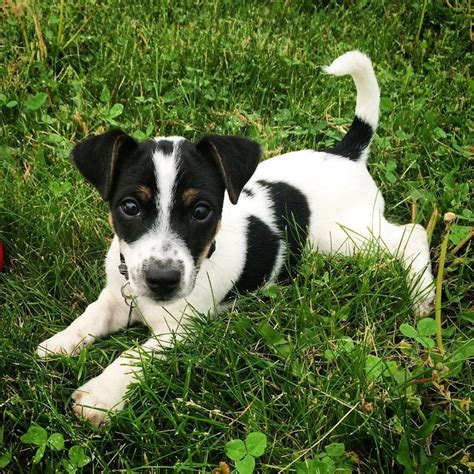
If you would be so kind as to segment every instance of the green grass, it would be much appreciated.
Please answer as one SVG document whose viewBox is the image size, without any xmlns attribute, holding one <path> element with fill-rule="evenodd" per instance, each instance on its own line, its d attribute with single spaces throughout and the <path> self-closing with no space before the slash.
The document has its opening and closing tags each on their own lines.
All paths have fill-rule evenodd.
<svg viewBox="0 0 474 474">
<path fill-rule="evenodd" d="M 83 470 L 210 472 L 222 460 L 234 465 L 226 456 L 225 443 L 255 430 L 267 434 L 268 444 L 265 454 L 257 459 L 256 472 L 305 471 L 300 462 L 318 459 L 332 472 L 467 472 L 472 464 L 472 423 L 469 409 L 473 372 L 466 359 L 472 356 L 472 257 L 470 241 L 453 252 L 472 227 L 472 166 L 469 162 L 472 124 L 472 58 L 467 1 L 387 2 L 378 1 L 284 2 L 69 2 L 36 2 L 9 2 L 3 6 L 0 59 L 0 238 L 10 256 L 10 272 L 0 275 L 0 435 L 0 456 L 12 453 L 5 472 L 65 472 L 62 462 L 71 446 L 81 446 L 92 460 Z M 382 115 L 369 166 L 386 199 L 389 218 L 402 224 L 413 220 L 426 226 L 435 210 L 458 214 L 449 242 L 442 302 L 444 355 L 401 333 L 401 324 L 417 325 L 410 307 L 404 271 L 393 262 L 365 255 L 346 259 L 309 254 L 295 283 L 242 298 L 238 307 L 216 318 L 200 315 L 192 323 L 187 340 L 168 350 L 166 360 L 147 364 L 143 380 L 131 389 L 130 402 L 107 429 L 96 430 L 73 417 L 69 397 L 74 389 L 108 365 L 129 343 L 146 339 L 146 330 L 135 327 L 84 350 L 78 358 L 58 357 L 45 363 L 32 355 L 38 343 L 69 324 L 97 295 L 103 283 L 103 259 L 111 233 L 106 220 L 106 207 L 68 162 L 69 149 L 82 137 L 117 125 L 139 138 L 172 134 L 194 139 L 207 132 L 242 134 L 258 140 L 271 156 L 286 151 L 332 145 L 353 117 L 355 91 L 350 79 L 325 77 L 320 68 L 345 51 L 358 48 L 371 55 L 382 90 Z M 37 447 L 19 440 L 32 424 L 65 436 L 65 450 L 47 449 L 39 465 L 32 462 Z M 432 260 L 436 272 L 445 225 L 439 220 L 433 229 Z M 331 443 L 344 443 L 344 455 L 334 458 L 324 457 Z"/>
</svg>

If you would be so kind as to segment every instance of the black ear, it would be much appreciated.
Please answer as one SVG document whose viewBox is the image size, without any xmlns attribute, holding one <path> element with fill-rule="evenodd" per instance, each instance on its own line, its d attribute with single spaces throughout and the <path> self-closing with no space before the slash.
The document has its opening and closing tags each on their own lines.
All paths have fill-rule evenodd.
<svg viewBox="0 0 474 474">
<path fill-rule="evenodd" d="M 217 165 L 222 177 L 232 204 L 236 204 L 243 188 L 254 172 L 260 160 L 262 152 L 259 144 L 243 137 L 231 136 L 207 135 L 202 138 L 196 145 L 199 152 L 204 155 L 212 158 Z"/>
<path fill-rule="evenodd" d="M 125 153 L 130 153 L 136 148 L 137 142 L 131 137 L 120 130 L 112 130 L 103 134 L 86 139 L 77 144 L 72 151 L 72 157 L 76 166 L 80 172 L 89 182 L 95 186 L 104 200 L 108 200 L 112 189 L 113 179 L 119 157 Z"/>
</svg>

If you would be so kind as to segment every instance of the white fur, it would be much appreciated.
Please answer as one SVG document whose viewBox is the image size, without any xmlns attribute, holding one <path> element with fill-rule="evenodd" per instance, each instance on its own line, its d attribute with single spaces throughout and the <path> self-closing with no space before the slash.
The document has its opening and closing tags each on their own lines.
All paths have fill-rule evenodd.
<svg viewBox="0 0 474 474">
<path fill-rule="evenodd" d="M 173 205 L 178 172 L 181 165 L 179 157 L 180 142 L 185 139 L 176 137 L 173 141 L 173 153 L 169 155 L 159 151 L 155 151 L 152 156 L 155 172 L 155 178 L 157 182 L 157 188 L 159 192 L 156 199 L 158 212 L 158 219 L 154 231 L 160 234 L 168 235 L 170 228 L 170 224 L 171 210 Z M 154 140 L 159 142 L 159 138 Z"/>
<path fill-rule="evenodd" d="M 351 75 L 356 86 L 357 94 L 356 108 L 355 112 L 358 117 L 368 123 L 372 128 L 374 132 L 377 128 L 379 116 L 379 111 L 380 93 L 377 81 L 372 65 L 371 60 L 364 54 L 358 51 L 351 51 L 342 55 L 334 60 L 331 65 L 324 67 L 326 73 L 338 76 Z"/>
<path fill-rule="evenodd" d="M 133 311 L 133 322 L 143 319 L 154 335 L 140 350 L 156 351 L 160 344 L 170 344 L 173 334 L 179 337 L 184 323 L 194 310 L 205 312 L 214 309 L 238 279 L 244 268 L 247 244 L 246 223 L 250 214 L 258 217 L 275 231 L 276 226 L 269 204 L 267 191 L 255 182 L 262 179 L 269 181 L 284 181 L 300 190 L 306 197 L 311 211 L 309 239 L 313 247 L 321 252 L 351 255 L 374 241 L 409 268 L 410 284 L 420 312 L 429 311 L 434 295 L 426 232 L 418 225 L 397 226 L 388 222 L 384 216 L 384 201 L 363 160 L 358 162 L 322 152 L 307 150 L 284 154 L 261 163 L 246 187 L 254 192 L 253 196 L 241 195 L 238 205 L 232 205 L 226 196 L 224 203 L 221 229 L 216 238 L 216 250 L 210 259 L 204 261 L 197 276 L 193 290 L 188 297 L 163 307 L 146 298 L 139 298 L 139 310 Z M 91 304 L 68 328 L 40 344 L 38 354 L 43 357 L 50 353 L 74 354 L 82 347 L 127 325 L 128 310 L 120 293 L 124 280 L 117 270 L 119 262 L 119 241 L 114 238 L 106 260 L 107 284 L 96 302 Z M 98 425 L 106 420 L 107 412 L 123 408 L 126 388 L 140 372 L 139 365 L 131 365 L 130 356 L 137 357 L 137 350 L 133 349 L 120 357 L 101 374 L 84 385 L 73 394 L 75 412 Z M 350 52 L 337 59 L 326 70 L 334 75 L 351 74 L 357 86 L 357 115 L 373 127 L 377 127 L 379 92 L 370 60 L 359 52 Z M 124 246 L 127 263 L 137 261 L 144 256 L 132 253 L 132 249 Z M 155 235 L 140 244 L 142 249 L 156 250 L 151 241 L 161 232 L 159 225 Z M 280 249 L 272 275 L 276 276 L 284 260 L 284 249 Z M 159 206 L 168 206 L 173 193 L 162 196 Z M 158 183 L 166 187 L 174 179 L 171 172 L 165 173 L 168 184 Z M 162 165 L 157 163 L 158 171 Z"/>
</svg>

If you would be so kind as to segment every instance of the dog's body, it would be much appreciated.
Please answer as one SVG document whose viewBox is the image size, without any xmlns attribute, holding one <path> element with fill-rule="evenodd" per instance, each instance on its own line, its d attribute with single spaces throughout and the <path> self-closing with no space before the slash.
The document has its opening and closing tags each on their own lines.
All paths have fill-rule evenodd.
<svg viewBox="0 0 474 474">
<path fill-rule="evenodd" d="M 418 225 L 397 226 L 384 219 L 384 201 L 365 164 L 371 140 L 377 125 L 379 109 L 379 90 L 370 60 L 359 52 L 350 52 L 335 60 L 326 71 L 336 75 L 351 74 L 357 87 L 356 116 L 349 131 L 340 143 L 326 153 L 309 150 L 290 153 L 262 162 L 255 171 L 260 155 L 259 147 L 251 141 L 237 137 L 207 136 L 194 145 L 181 137 L 161 138 L 139 144 L 121 132 L 116 131 L 86 140 L 75 148 L 73 156 L 79 169 L 110 204 L 113 226 L 116 233 L 106 260 L 107 284 L 97 300 L 66 329 L 40 344 L 38 352 L 42 357 L 52 352 L 72 354 L 99 338 L 125 327 L 129 321 L 129 308 L 123 296 L 124 277 L 118 270 L 121 253 L 127 265 L 130 279 L 125 290 L 132 293 L 139 307 L 131 313 L 131 322 L 144 320 L 154 335 L 141 349 L 155 351 L 182 332 L 182 325 L 193 310 L 207 312 L 225 303 L 238 293 L 255 290 L 261 285 L 288 279 L 289 273 L 296 266 L 304 244 L 323 252 L 351 255 L 374 241 L 409 268 L 410 285 L 418 312 L 427 312 L 434 297 L 426 232 Z M 119 358 L 100 375 L 88 382 L 73 394 L 75 412 L 98 425 L 105 420 L 107 410 L 121 410 L 127 387 L 141 368 L 130 363 L 130 357 L 138 354 L 134 348 Z"/>
</svg>

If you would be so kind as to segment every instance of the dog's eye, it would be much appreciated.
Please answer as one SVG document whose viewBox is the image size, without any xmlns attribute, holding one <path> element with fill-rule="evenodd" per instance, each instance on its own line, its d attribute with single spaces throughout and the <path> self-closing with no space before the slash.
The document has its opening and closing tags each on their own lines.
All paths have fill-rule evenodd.
<svg viewBox="0 0 474 474">
<path fill-rule="evenodd" d="M 195 220 L 203 221 L 204 220 L 210 215 L 211 211 L 210 207 L 207 204 L 203 203 L 197 203 L 192 212 L 192 218 Z"/>
<path fill-rule="evenodd" d="M 120 206 L 123 213 L 126 215 L 130 217 L 137 217 L 140 213 L 140 209 L 136 201 L 133 199 L 128 198 L 123 201 L 122 202 Z"/>
</svg>

